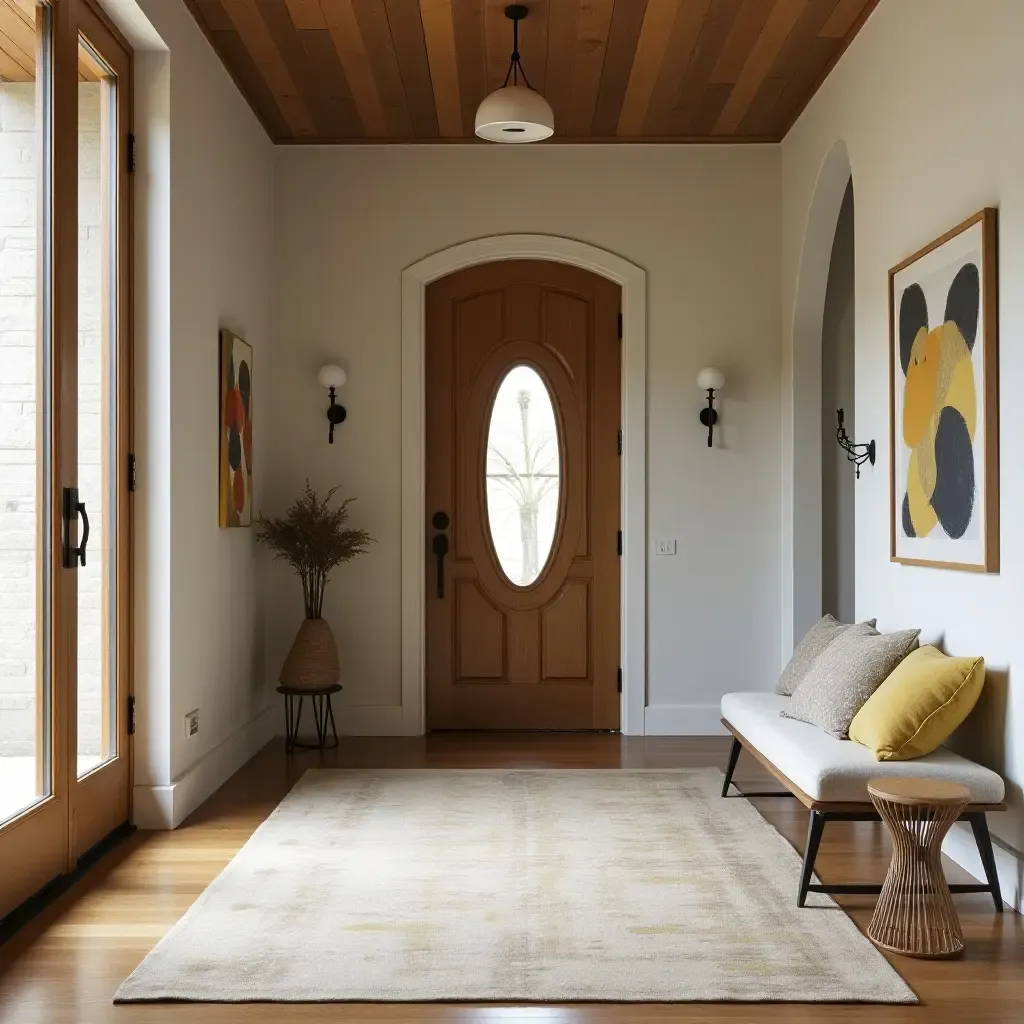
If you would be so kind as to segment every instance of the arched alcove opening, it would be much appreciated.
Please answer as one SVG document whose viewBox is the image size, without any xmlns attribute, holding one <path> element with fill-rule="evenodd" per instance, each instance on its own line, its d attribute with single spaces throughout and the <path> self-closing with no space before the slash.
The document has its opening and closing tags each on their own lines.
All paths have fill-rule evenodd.
<svg viewBox="0 0 1024 1024">
<path fill-rule="evenodd" d="M 790 376 L 786 382 L 789 404 L 787 447 L 784 456 L 786 498 L 783 627 L 783 646 L 786 654 L 821 615 L 823 606 L 822 573 L 822 467 L 823 439 L 828 436 L 830 445 L 834 443 L 834 409 L 831 414 L 827 436 L 822 417 L 822 329 L 832 250 L 844 197 L 851 182 L 852 170 L 845 142 L 837 140 L 830 148 L 820 167 L 808 213 L 795 292 Z"/>
</svg>

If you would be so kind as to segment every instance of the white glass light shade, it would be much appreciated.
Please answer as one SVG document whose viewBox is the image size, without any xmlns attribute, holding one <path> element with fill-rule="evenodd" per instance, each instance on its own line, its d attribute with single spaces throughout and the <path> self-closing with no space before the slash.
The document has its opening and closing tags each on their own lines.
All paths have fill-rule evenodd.
<svg viewBox="0 0 1024 1024">
<path fill-rule="evenodd" d="M 505 143 L 524 143 L 543 140 L 551 136 L 554 130 L 554 116 L 551 106 L 541 94 L 525 86 L 510 85 L 493 92 L 482 101 L 477 111 L 475 123 L 476 135 L 486 140 Z"/>
<path fill-rule="evenodd" d="M 323 366 L 319 371 L 317 379 L 321 386 L 328 388 L 333 388 L 338 389 L 344 386 L 347 380 L 347 373 L 342 367 L 331 364 Z"/>
<path fill-rule="evenodd" d="M 718 391 L 725 387 L 725 375 L 720 369 L 713 367 L 709 367 L 701 370 L 697 377 L 697 385 L 699 389 L 704 391 L 711 390 Z"/>
</svg>

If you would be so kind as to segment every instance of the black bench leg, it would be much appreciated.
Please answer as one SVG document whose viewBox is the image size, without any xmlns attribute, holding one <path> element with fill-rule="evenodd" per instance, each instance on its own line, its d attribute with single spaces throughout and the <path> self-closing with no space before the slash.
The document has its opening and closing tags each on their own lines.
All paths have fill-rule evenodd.
<svg viewBox="0 0 1024 1024">
<path fill-rule="evenodd" d="M 995 906 L 997 912 L 1003 912 L 1003 904 L 995 859 L 986 817 L 984 812 L 969 813 L 969 818 Z"/>
<path fill-rule="evenodd" d="M 820 812 L 811 810 L 810 815 L 798 896 L 798 908 L 804 908 L 813 873 L 815 861 L 822 836 L 825 823 L 825 816 Z"/>
<path fill-rule="evenodd" d="M 723 798 L 727 796 L 733 775 L 737 764 L 741 749 L 741 743 L 734 736 L 731 749 L 721 795 Z"/>
</svg>

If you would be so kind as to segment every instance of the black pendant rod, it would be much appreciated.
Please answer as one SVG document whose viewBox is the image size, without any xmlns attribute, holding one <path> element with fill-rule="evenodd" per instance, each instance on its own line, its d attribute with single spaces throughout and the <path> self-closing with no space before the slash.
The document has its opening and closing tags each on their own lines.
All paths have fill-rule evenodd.
<svg viewBox="0 0 1024 1024">
<path fill-rule="evenodd" d="M 523 5 L 508 5 L 505 10 L 505 16 L 513 22 L 513 51 L 511 55 L 509 67 L 504 80 L 503 87 L 508 87 L 510 77 L 514 85 L 518 85 L 518 77 L 521 75 L 526 86 L 532 90 L 532 86 L 529 81 L 523 68 L 521 62 L 518 44 L 518 23 L 528 15 L 528 9 Z"/>
</svg>

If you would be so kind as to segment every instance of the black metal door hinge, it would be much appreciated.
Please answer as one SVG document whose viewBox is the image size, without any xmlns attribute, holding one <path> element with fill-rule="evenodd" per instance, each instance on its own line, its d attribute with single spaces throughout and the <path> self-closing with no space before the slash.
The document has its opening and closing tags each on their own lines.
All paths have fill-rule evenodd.
<svg viewBox="0 0 1024 1024">
<path fill-rule="evenodd" d="M 136 139 L 133 133 L 129 133 L 127 137 L 127 168 L 129 173 L 133 174 L 136 170 L 137 157 L 136 150 Z"/>
<path fill-rule="evenodd" d="M 128 491 L 134 493 L 137 488 L 137 461 L 134 453 L 129 453 L 128 458 Z"/>
<path fill-rule="evenodd" d="M 623 314 L 619 311 L 617 321 L 617 337 L 621 340 L 623 336 Z"/>
<path fill-rule="evenodd" d="M 130 695 L 127 700 L 127 729 L 128 735 L 134 735 L 136 730 L 135 698 L 134 695 Z"/>
<path fill-rule="evenodd" d="M 617 671 L 617 683 L 618 693 L 622 694 L 623 690 L 623 676 L 622 669 L 620 666 Z"/>
<path fill-rule="evenodd" d="M 623 433 L 621 427 L 617 433 L 617 453 L 620 457 L 623 453 Z"/>
<path fill-rule="evenodd" d="M 623 535 L 620 529 L 617 533 L 617 554 L 621 556 L 623 552 Z"/>
</svg>

